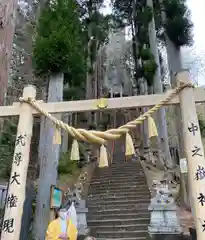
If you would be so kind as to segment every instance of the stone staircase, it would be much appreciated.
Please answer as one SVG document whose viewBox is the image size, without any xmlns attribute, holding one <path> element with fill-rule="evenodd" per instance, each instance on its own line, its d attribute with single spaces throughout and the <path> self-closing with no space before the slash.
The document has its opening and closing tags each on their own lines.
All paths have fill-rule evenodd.
<svg viewBox="0 0 205 240">
<path fill-rule="evenodd" d="M 92 178 L 88 194 L 87 204 L 88 208 L 88 226 L 91 231 L 91 235 L 98 239 L 105 240 L 117 239 L 120 240 L 144 240 L 148 238 L 148 225 L 150 220 L 150 216 L 148 210 L 148 206 L 150 202 L 150 197 L 145 177 L 139 161 L 125 161 L 121 150 L 120 152 L 118 147 L 117 152 L 114 156 L 113 164 L 108 168 L 102 168 L 104 169 L 97 168 Z"/>
</svg>

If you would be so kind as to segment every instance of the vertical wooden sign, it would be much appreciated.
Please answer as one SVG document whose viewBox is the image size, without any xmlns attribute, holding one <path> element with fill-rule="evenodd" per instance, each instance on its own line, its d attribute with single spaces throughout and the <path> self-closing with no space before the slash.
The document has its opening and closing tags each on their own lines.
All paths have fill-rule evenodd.
<svg viewBox="0 0 205 240">
<path fill-rule="evenodd" d="M 202 142 L 199 124 L 196 111 L 194 95 L 193 92 L 194 90 L 190 88 L 185 88 L 180 94 L 180 101 L 182 120 L 183 126 L 184 148 L 186 155 L 187 162 L 188 166 L 188 175 L 191 201 L 195 223 L 196 227 L 197 235 L 197 240 L 205 240 L 205 167 L 204 150 Z M 182 81 L 184 83 L 191 83 L 188 71 L 178 73 L 177 78 L 178 82 Z"/>
<path fill-rule="evenodd" d="M 32 134 L 33 124 L 32 108 L 26 103 L 22 103 L 20 109 L 20 113 L 17 133 L 16 137 L 15 148 L 9 184 L 8 192 L 6 200 L 5 211 L 2 227 L 2 231 L 1 240 L 19 240 L 20 238 L 21 223 L 22 219 L 23 209 L 25 199 L 25 195 L 27 175 L 28 166 L 29 162 L 30 146 Z M 23 97 L 26 98 L 30 97 L 34 99 L 36 95 L 36 91 L 33 86 L 29 86 L 24 88 Z"/>
</svg>

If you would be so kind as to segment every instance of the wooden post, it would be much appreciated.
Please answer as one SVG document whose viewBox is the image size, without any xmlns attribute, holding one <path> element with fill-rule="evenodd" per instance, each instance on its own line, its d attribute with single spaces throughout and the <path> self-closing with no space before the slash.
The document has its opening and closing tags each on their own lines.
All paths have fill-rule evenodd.
<svg viewBox="0 0 205 240">
<path fill-rule="evenodd" d="M 19 240 L 20 238 L 21 223 L 22 219 L 23 209 L 25 199 L 25 195 L 27 175 L 28 166 L 29 162 L 30 146 L 32 134 L 33 125 L 33 121 L 32 108 L 26 103 L 22 103 L 20 109 L 20 113 L 17 133 L 16 138 L 15 148 L 10 179 L 9 184 L 8 193 L 6 201 L 4 218 L 2 226 L 2 231 L 1 240 Z M 29 98 L 27 97 L 35 98 L 36 94 L 36 90 L 33 86 L 29 86 L 24 88 L 23 95 L 24 98 Z"/>
<path fill-rule="evenodd" d="M 39 136 L 43 137 L 43 141 L 39 143 L 41 143 L 40 149 L 42 153 L 39 152 L 40 162 L 40 172 L 38 189 L 35 215 L 35 220 L 34 224 L 33 233 L 34 239 L 40 240 L 45 239 L 46 231 L 49 223 L 50 217 L 50 189 L 51 185 L 56 185 L 57 178 L 58 174 L 57 169 L 58 171 L 58 163 L 60 155 L 60 144 L 53 144 L 53 137 L 55 133 L 55 125 L 48 119 L 46 119 L 44 128 L 42 132 L 45 136 Z M 59 102 L 63 100 L 63 84 L 64 76 L 62 72 L 58 74 L 54 74 L 49 77 L 49 85 L 48 98 L 48 102 Z M 61 119 L 61 113 L 54 115 L 59 119 Z"/>
<path fill-rule="evenodd" d="M 194 217 L 196 227 L 197 235 L 197 240 L 205 240 L 205 166 L 204 151 L 202 143 L 199 125 L 196 111 L 194 95 L 193 94 L 193 89 L 189 88 L 185 88 L 180 94 L 180 102 L 182 118 L 183 127 L 184 147 L 184 151 L 186 155 L 188 167 L 188 175 L 190 191 L 190 199 L 192 206 L 193 211 L 192 213 Z M 184 83 L 191 83 L 188 71 L 184 71 L 177 74 L 177 78 L 178 82 L 181 81 Z"/>
</svg>

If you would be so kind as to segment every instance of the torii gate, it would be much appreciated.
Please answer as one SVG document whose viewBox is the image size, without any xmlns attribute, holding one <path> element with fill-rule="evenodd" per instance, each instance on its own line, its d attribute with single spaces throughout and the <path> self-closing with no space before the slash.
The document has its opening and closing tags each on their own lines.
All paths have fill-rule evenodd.
<svg viewBox="0 0 205 240">
<path fill-rule="evenodd" d="M 198 240 L 205 240 L 205 170 L 204 149 L 202 143 L 200 130 L 196 110 L 195 103 L 200 103 L 205 102 L 205 92 L 204 88 L 184 88 L 179 94 L 179 95 L 170 100 L 166 105 L 173 105 L 180 104 L 182 116 L 183 129 L 184 145 L 188 166 L 188 172 L 191 196 L 191 201 L 194 211 L 193 213 L 196 226 Z M 29 158 L 33 124 L 33 115 L 40 114 L 27 103 L 23 102 L 21 103 L 15 103 L 11 106 L 4 106 L 0 107 L 0 117 L 13 116 L 19 115 L 19 120 L 14 154 L 6 204 L 2 230 L 1 240 L 19 240 L 20 238 L 21 222 L 25 197 L 25 191 Z M 158 95 L 139 96 L 108 99 L 108 104 L 106 109 L 119 109 L 126 108 L 149 107 L 158 104 L 166 95 Z M 81 101 L 76 101 L 53 103 L 47 103 L 39 102 L 39 105 L 46 111 L 50 113 L 76 112 L 93 111 L 97 111 L 96 100 L 85 100 Z M 36 91 L 34 86 L 28 86 L 24 88 L 23 94 L 23 98 L 30 98 L 35 99 L 36 95 Z M 186 84 L 192 84 L 187 71 L 184 71 L 177 74 L 177 81 Z"/>
</svg>

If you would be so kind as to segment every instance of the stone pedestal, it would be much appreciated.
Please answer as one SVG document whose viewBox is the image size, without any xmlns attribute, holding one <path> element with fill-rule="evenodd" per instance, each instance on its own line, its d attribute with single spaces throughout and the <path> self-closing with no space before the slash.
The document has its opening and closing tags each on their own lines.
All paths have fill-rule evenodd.
<svg viewBox="0 0 205 240">
<path fill-rule="evenodd" d="M 157 192 L 156 196 L 151 199 L 151 203 L 148 209 L 151 211 L 151 217 L 150 224 L 148 228 L 148 230 L 151 235 L 156 234 L 180 234 L 182 230 L 181 229 L 176 212 L 177 208 L 174 200 L 170 193 L 167 185 L 162 186 L 162 185 L 157 187 Z"/>
<path fill-rule="evenodd" d="M 86 235 L 88 231 L 86 215 L 88 212 L 88 208 L 85 207 L 85 200 L 78 200 L 76 205 L 77 219 L 78 225 L 78 229 L 79 235 Z"/>
</svg>

